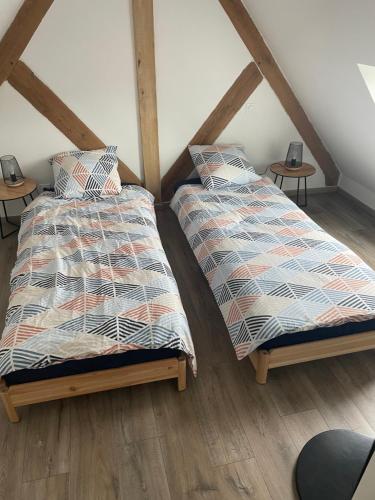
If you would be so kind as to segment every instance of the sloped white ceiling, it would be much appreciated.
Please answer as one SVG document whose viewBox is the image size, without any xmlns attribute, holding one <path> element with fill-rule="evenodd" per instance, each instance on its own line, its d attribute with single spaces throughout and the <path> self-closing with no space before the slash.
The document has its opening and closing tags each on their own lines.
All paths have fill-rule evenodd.
<svg viewBox="0 0 375 500">
<path fill-rule="evenodd" d="M 361 186 L 355 193 L 370 205 L 375 191 L 375 105 L 358 68 L 358 63 L 375 66 L 375 2 L 371 0 L 261 0 L 244 0 L 245 5 L 311 120 L 342 173 L 342 184 L 348 187 L 357 184 Z"/>
</svg>

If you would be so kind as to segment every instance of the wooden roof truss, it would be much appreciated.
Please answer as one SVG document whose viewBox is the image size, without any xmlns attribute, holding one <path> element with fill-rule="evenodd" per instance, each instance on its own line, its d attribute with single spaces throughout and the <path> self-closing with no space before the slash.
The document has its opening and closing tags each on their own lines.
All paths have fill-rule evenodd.
<svg viewBox="0 0 375 500">
<path fill-rule="evenodd" d="M 325 175 L 327 185 L 336 185 L 339 174 L 337 168 L 277 64 L 241 0 L 218 0 L 247 48 L 254 60 L 241 73 L 191 140 L 189 144 L 210 144 L 214 142 L 264 78 L 267 80 L 303 139 L 323 171 Z M 54 0 L 25 0 L 0 43 L 0 85 L 6 80 L 44 116 L 80 149 L 88 150 L 100 148 L 105 145 L 74 112 L 50 89 L 20 59 L 30 40 L 52 4 Z M 162 179 L 160 173 L 154 38 L 153 0 L 132 0 L 133 8 L 134 43 L 137 75 L 139 120 L 144 176 L 144 184 L 157 198 L 170 199 L 174 184 L 191 173 L 193 166 L 186 147 Z M 119 172 L 124 181 L 141 184 L 140 180 L 125 163 L 119 160 Z"/>
</svg>

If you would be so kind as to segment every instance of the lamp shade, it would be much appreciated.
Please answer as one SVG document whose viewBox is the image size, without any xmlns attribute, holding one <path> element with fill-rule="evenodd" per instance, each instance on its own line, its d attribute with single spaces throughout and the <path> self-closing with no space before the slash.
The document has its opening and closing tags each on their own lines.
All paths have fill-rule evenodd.
<svg viewBox="0 0 375 500">
<path fill-rule="evenodd" d="M 291 169 L 298 168 L 302 166 L 303 148 L 303 143 L 301 142 L 291 142 L 289 146 L 285 163 L 285 167 L 289 169 Z"/>
<path fill-rule="evenodd" d="M 15 157 L 11 155 L 1 156 L 0 160 L 3 178 L 6 185 L 10 187 L 16 187 L 22 185 L 24 182 L 24 177 L 17 161 Z"/>
</svg>

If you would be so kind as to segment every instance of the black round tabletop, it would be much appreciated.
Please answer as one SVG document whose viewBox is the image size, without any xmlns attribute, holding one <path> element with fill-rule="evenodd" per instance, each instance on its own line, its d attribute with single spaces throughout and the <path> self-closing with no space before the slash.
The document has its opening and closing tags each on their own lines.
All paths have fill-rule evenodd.
<svg viewBox="0 0 375 500">
<path fill-rule="evenodd" d="M 317 435 L 304 446 L 298 458 L 296 468 L 296 485 L 301 500 L 351 500 L 362 475 L 374 450 L 374 439 L 368 437 L 361 434 L 346 430 L 330 430 Z"/>
</svg>

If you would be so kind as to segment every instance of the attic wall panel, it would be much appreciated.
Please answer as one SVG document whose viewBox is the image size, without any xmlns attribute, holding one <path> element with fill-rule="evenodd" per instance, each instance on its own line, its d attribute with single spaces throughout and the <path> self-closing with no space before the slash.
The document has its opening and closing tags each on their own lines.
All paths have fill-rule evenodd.
<svg viewBox="0 0 375 500">
<path fill-rule="evenodd" d="M 143 174 L 140 165 L 140 155 L 137 108 L 137 95 L 130 0 L 112 0 L 104 6 L 102 0 L 65 0 L 55 2 L 50 12 L 33 37 L 22 58 L 27 65 L 36 73 L 47 86 L 63 100 L 65 104 L 87 124 L 93 132 L 107 144 L 118 144 L 118 156 L 141 178 Z"/>
<path fill-rule="evenodd" d="M 13 68 L 25 50 L 37 28 L 44 18 L 53 3 L 53 0 L 24 0 L 21 6 L 12 22 L 1 39 L 0 44 L 0 85 L 7 80 Z"/>
<path fill-rule="evenodd" d="M 65 0 L 55 4 L 33 38 L 23 57 L 28 64 L 53 91 L 105 142 L 118 143 L 120 156 L 139 174 L 139 145 L 134 58 L 131 28 L 130 0 L 111 0 L 111 9 L 103 9 L 102 0 Z M 246 65 L 252 59 L 217 0 L 203 2 L 196 0 L 164 0 L 155 4 L 155 12 L 157 89 L 162 173 L 166 171 Z M 261 171 L 266 163 L 284 157 L 289 140 L 297 140 L 293 126 L 279 114 L 279 108 L 269 102 L 266 94 L 259 90 L 240 111 L 241 120 L 234 120 L 220 138 L 238 137 L 248 149 L 252 163 Z M 253 158 L 254 142 L 250 132 L 255 129 L 264 131 L 259 141 Z M 30 134 L 25 134 L 21 141 L 25 154 L 32 147 Z M 0 151 L 8 149 L 5 139 L 0 136 Z M 40 155 L 42 159 L 51 153 L 41 146 Z M 310 179 L 310 186 L 320 182 L 320 176 Z M 90 23 L 81 22 L 87 15 L 90 11 Z M 69 23 L 63 23 L 62 19 L 69 19 Z M 48 133 L 44 139 L 48 143 Z M 272 127 L 267 126 L 271 119 Z M 52 136 L 54 127 L 50 126 Z"/>
</svg>

